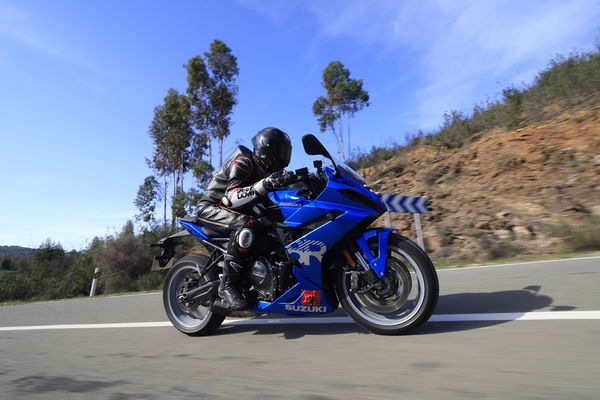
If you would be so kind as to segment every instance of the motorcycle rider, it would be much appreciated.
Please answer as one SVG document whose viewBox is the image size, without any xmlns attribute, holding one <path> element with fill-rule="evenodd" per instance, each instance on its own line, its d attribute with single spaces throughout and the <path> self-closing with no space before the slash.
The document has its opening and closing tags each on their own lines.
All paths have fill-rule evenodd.
<svg viewBox="0 0 600 400">
<path fill-rule="evenodd" d="M 268 193 L 286 184 L 282 171 L 290 162 L 292 147 L 289 137 L 285 132 L 273 127 L 268 127 L 259 131 L 252 139 L 253 152 L 244 146 L 238 146 L 230 156 L 218 170 L 208 186 L 200 202 L 197 217 L 208 228 L 218 233 L 230 235 L 227 252 L 224 261 L 223 275 L 218 291 L 219 296 L 229 303 L 231 310 L 246 309 L 248 305 L 242 294 L 240 278 L 243 270 L 256 242 L 257 224 L 246 212 Z"/>
</svg>

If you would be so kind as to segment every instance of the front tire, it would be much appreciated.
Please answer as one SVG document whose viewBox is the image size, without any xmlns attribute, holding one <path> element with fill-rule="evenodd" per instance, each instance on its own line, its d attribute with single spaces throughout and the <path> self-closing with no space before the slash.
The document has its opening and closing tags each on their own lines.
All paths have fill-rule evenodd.
<svg viewBox="0 0 600 400">
<path fill-rule="evenodd" d="M 196 336 L 209 335 L 219 327 L 225 318 L 225 315 L 213 313 L 211 306 L 215 298 L 208 299 L 208 306 L 206 300 L 202 302 L 198 300 L 188 302 L 182 301 L 180 295 L 186 291 L 187 285 L 191 282 L 197 281 L 201 284 L 207 281 L 206 277 L 198 275 L 197 265 L 205 266 L 207 261 L 208 257 L 201 255 L 192 255 L 184 257 L 175 264 L 166 276 L 163 292 L 163 302 L 166 313 L 169 319 L 175 328 L 184 333 L 191 336 Z"/>
<path fill-rule="evenodd" d="M 405 334 L 419 327 L 429 319 L 435 308 L 439 294 L 439 285 L 435 269 L 429 257 L 414 243 L 401 235 L 389 233 L 388 250 L 386 270 L 378 288 L 367 290 L 363 287 L 357 289 L 356 281 L 364 278 L 346 266 L 338 268 L 335 275 L 336 293 L 345 311 L 360 325 L 377 334 L 392 335 Z M 377 241 L 373 240 L 369 244 L 373 253 L 377 254 Z"/>
</svg>

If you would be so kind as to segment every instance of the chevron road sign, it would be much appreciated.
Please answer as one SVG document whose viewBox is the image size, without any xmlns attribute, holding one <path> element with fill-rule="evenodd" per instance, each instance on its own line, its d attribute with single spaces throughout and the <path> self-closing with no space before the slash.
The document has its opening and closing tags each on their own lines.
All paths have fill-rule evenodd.
<svg viewBox="0 0 600 400">
<path fill-rule="evenodd" d="M 416 197 L 399 195 L 395 195 L 385 193 L 381 194 L 384 203 L 388 211 L 396 212 L 413 213 L 428 213 L 428 209 L 427 198 L 423 197 Z"/>
</svg>

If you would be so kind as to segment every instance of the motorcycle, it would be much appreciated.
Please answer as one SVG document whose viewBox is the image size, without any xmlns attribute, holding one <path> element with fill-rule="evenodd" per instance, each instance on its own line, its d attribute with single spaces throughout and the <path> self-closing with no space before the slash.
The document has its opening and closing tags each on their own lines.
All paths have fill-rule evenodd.
<svg viewBox="0 0 600 400">
<path fill-rule="evenodd" d="M 267 245 L 245 270 L 244 289 L 252 311 L 263 314 L 284 314 L 298 316 L 314 316 L 333 312 L 340 306 L 356 323 L 377 334 L 392 335 L 407 333 L 422 325 L 431 317 L 438 299 L 439 285 L 435 268 L 426 253 L 412 241 L 388 228 L 370 226 L 386 209 L 380 196 L 370 189 L 363 178 L 347 165 L 334 159 L 314 135 L 306 135 L 301 139 L 307 155 L 322 156 L 330 160 L 332 165 L 324 167 L 321 160 L 313 162 L 317 173 L 310 173 L 306 167 L 286 174 L 287 182 L 294 189 L 270 192 L 264 202 L 253 207 L 251 215 L 263 226 Z M 192 218 L 184 218 L 179 221 L 185 230 L 152 244 L 162 248 L 162 255 L 155 257 L 153 269 L 170 269 L 165 279 L 163 301 L 167 316 L 177 330 L 190 335 L 208 335 L 219 327 L 231 310 L 217 294 L 229 237 L 220 236 Z M 204 245 L 210 255 L 194 254 L 175 260 L 174 249 L 177 238 L 192 235 Z"/>
</svg>

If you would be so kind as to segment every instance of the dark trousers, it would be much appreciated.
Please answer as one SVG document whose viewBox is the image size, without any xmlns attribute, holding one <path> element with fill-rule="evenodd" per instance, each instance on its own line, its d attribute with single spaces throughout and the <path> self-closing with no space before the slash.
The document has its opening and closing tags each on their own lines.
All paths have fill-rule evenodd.
<svg viewBox="0 0 600 400">
<path fill-rule="evenodd" d="M 250 230 L 256 241 L 256 226 L 252 223 L 252 219 L 247 215 L 235 212 L 231 210 L 219 207 L 213 203 L 206 201 L 201 201 L 197 215 L 198 220 L 213 233 L 219 236 L 229 236 L 229 241 L 227 255 L 240 265 L 245 266 L 247 259 L 252 253 L 254 243 L 246 248 L 240 246 L 238 238 L 243 230 Z"/>
</svg>

